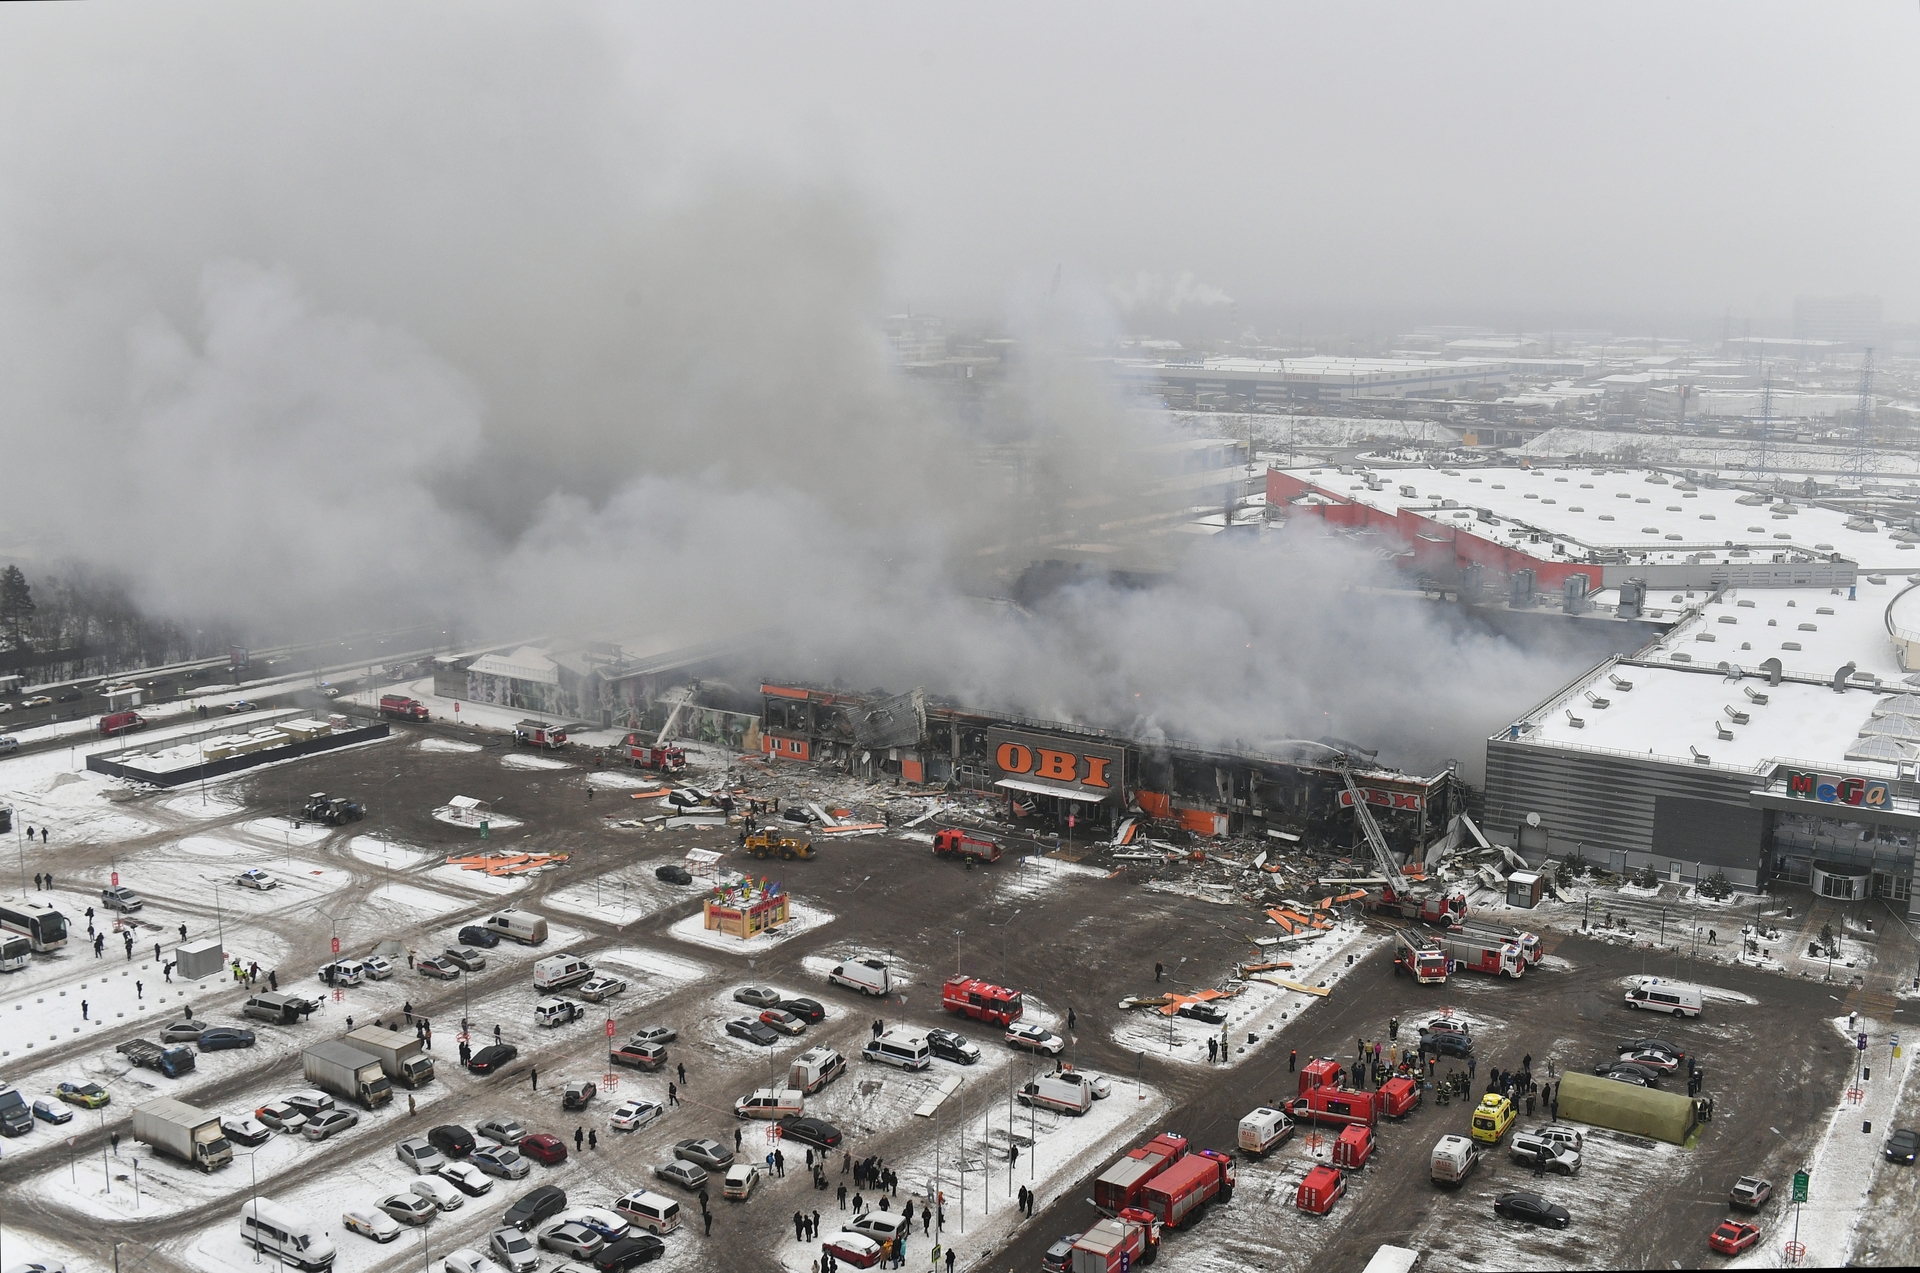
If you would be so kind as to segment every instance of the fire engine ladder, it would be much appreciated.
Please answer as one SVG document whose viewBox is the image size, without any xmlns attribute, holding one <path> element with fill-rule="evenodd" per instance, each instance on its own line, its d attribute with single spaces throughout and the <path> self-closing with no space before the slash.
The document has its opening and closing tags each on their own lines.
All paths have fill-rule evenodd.
<svg viewBox="0 0 1920 1273">
<path fill-rule="evenodd" d="M 1371 848 L 1381 875 L 1388 880 L 1396 896 L 1409 896 L 1409 884 L 1395 861 L 1364 795 L 1349 770 L 1342 765 L 1340 771 L 1351 798 L 1355 816 Z"/>
</svg>

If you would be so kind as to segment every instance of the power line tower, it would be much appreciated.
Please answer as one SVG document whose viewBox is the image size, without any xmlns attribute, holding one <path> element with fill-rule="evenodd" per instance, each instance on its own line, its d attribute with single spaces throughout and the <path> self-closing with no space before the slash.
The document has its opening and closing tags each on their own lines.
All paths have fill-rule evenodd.
<svg viewBox="0 0 1920 1273">
<path fill-rule="evenodd" d="M 1858 475 L 1872 471 L 1875 466 L 1869 446 L 1873 407 L 1873 349 L 1869 347 L 1864 350 L 1855 421 L 1856 432 L 1854 449 L 1845 466 L 1845 472 Z"/>
<path fill-rule="evenodd" d="M 1763 368 L 1763 391 L 1761 407 L 1761 417 L 1758 424 L 1757 443 L 1753 451 L 1752 467 L 1762 484 L 1770 484 L 1772 475 L 1772 458 L 1770 449 L 1771 431 L 1771 375 Z"/>
</svg>

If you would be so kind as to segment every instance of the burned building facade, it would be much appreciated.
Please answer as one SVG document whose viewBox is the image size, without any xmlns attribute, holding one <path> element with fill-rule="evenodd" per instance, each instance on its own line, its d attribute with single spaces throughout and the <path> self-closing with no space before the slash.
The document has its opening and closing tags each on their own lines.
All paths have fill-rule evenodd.
<svg viewBox="0 0 1920 1273">
<path fill-rule="evenodd" d="M 1286 754 L 1209 747 L 1164 738 L 1144 739 L 1076 725 L 981 711 L 929 698 L 923 691 L 891 697 L 786 681 L 762 683 L 762 750 L 770 759 L 833 764 L 856 776 L 996 794 L 1005 799 L 1008 816 L 1052 830 L 1089 834 L 1115 831 L 1129 816 L 1157 818 L 1200 836 L 1260 835 L 1269 830 L 1326 844 L 1349 845 L 1355 833 L 1341 762 L 1348 765 L 1397 852 L 1408 853 L 1430 842 L 1466 804 L 1466 790 L 1450 768 L 1430 776 L 1404 774 L 1322 743 L 1294 742 Z"/>
</svg>

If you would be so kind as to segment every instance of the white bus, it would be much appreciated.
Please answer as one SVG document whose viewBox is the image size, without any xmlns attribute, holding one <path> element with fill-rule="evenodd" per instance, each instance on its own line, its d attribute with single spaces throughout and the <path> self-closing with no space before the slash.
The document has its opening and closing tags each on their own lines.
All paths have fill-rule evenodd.
<svg viewBox="0 0 1920 1273">
<path fill-rule="evenodd" d="M 64 946 L 67 940 L 67 920 L 63 914 L 49 904 L 14 898 L 0 899 L 0 930 L 26 937 L 34 953 L 46 953 Z"/>
<path fill-rule="evenodd" d="M 16 934 L 0 934 L 0 973 L 18 971 L 28 966 L 33 951 L 29 938 Z"/>
</svg>

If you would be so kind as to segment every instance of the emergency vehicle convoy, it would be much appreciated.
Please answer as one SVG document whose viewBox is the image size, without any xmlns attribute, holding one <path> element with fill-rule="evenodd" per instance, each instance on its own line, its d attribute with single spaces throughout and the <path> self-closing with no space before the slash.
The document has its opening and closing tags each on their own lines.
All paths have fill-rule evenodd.
<svg viewBox="0 0 1920 1273">
<path fill-rule="evenodd" d="M 1160 1228 L 1173 1229 L 1192 1223 L 1210 1203 L 1231 1201 L 1235 1183 L 1235 1161 L 1232 1155 L 1205 1148 L 1190 1153 L 1186 1137 L 1164 1132 L 1111 1166 L 1095 1179 L 1093 1205 L 1122 1224 L 1151 1222 L 1155 1242 Z"/>
<path fill-rule="evenodd" d="M 1524 974 L 1526 963 L 1519 946 L 1501 936 L 1485 934 L 1476 930 L 1459 928 L 1437 931 L 1436 940 L 1458 969 L 1517 979 Z"/>
<path fill-rule="evenodd" d="M 1023 1011 L 1020 992 L 962 975 L 956 975 L 945 982 L 942 993 L 942 1007 L 949 1012 L 1002 1026 L 1008 1026 L 1019 1020 Z"/>
<path fill-rule="evenodd" d="M 1400 929 L 1394 935 L 1394 959 L 1396 975 L 1406 974 L 1414 976 L 1420 984 L 1445 984 L 1448 974 L 1448 956 L 1443 944 L 1430 934 L 1416 930 Z"/>
<path fill-rule="evenodd" d="M 1493 943 L 1510 944 L 1517 948 L 1524 966 L 1538 966 L 1543 954 L 1540 938 L 1536 934 L 1525 932 L 1514 927 L 1487 920 L 1462 918 L 1454 923 L 1451 929 L 1452 935 Z"/>
<path fill-rule="evenodd" d="M 1128 1273 L 1131 1269 L 1155 1261 L 1161 1236 L 1161 1226 L 1153 1214 L 1137 1208 L 1127 1208 L 1095 1225 L 1075 1240 L 1070 1250 L 1067 1273 Z"/>
<path fill-rule="evenodd" d="M 1284 1109 L 1296 1122 L 1312 1122 L 1342 1126 L 1351 1125 L 1376 1126 L 1385 1103 L 1382 1094 L 1351 1090 L 1342 1086 L 1344 1069 L 1337 1061 L 1319 1057 L 1301 1068 L 1299 1080 L 1300 1098 L 1287 1103 Z"/>
<path fill-rule="evenodd" d="M 1155 1177 L 1186 1155 L 1188 1143 L 1185 1137 L 1172 1133 L 1162 1133 L 1117 1162 L 1094 1180 L 1092 1204 L 1110 1217 L 1127 1209 L 1141 1207 L 1145 1187 Z"/>
</svg>

